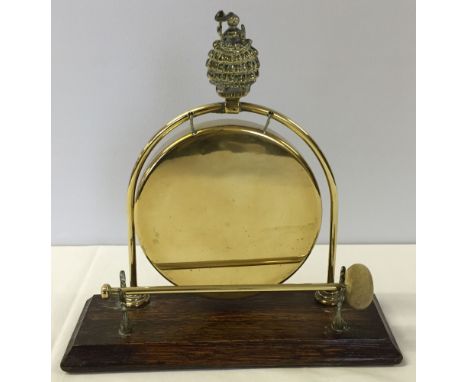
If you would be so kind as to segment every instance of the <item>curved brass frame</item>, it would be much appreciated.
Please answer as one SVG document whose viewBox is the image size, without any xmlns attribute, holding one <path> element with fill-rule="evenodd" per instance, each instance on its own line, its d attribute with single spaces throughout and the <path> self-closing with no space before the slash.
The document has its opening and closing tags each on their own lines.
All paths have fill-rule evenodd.
<svg viewBox="0 0 468 382">
<path fill-rule="evenodd" d="M 201 106 L 185 112 L 178 116 L 168 123 L 158 132 L 154 135 L 146 145 L 140 155 L 132 171 L 128 188 L 127 198 L 128 216 L 129 266 L 130 264 L 130 287 L 137 287 L 136 243 L 135 239 L 134 208 L 137 184 L 140 175 L 144 165 L 150 154 L 158 143 L 171 132 L 179 126 L 195 117 L 211 113 L 218 113 L 223 114 L 229 112 L 226 108 L 225 103 L 215 103 Z M 289 129 L 302 139 L 312 151 L 319 162 L 327 180 L 330 196 L 330 220 L 329 253 L 327 283 L 334 283 L 334 279 L 336 255 L 336 243 L 338 208 L 338 202 L 336 185 L 334 177 L 330 167 L 324 155 L 318 146 L 309 134 L 294 122 L 284 115 L 275 111 L 259 105 L 249 103 L 239 102 L 239 112 L 249 112 L 266 116 L 275 120 Z"/>
</svg>

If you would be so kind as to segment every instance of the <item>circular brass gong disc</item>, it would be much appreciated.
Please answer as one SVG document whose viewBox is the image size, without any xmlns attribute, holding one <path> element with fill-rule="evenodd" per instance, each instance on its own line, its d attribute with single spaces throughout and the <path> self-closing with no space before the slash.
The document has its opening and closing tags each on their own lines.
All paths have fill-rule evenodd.
<svg viewBox="0 0 468 382">
<path fill-rule="evenodd" d="M 322 210 L 319 189 L 311 171 L 298 153 L 278 137 L 248 127 L 237 125 L 223 125 L 199 130 L 194 134 L 189 134 L 179 139 L 164 150 L 151 164 L 142 178 L 136 198 L 134 216 L 136 233 L 145 254 L 152 264 L 163 276 L 176 285 L 221 285 L 279 283 L 291 276 L 303 263 L 312 249 L 320 229 Z"/>
</svg>

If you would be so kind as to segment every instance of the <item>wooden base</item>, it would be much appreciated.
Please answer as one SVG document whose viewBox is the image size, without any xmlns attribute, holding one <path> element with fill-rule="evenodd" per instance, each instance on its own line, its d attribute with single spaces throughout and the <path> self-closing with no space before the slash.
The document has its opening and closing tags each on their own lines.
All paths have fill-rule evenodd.
<svg viewBox="0 0 468 382">
<path fill-rule="evenodd" d="M 329 327 L 335 309 L 317 304 L 312 292 L 268 292 L 232 299 L 220 299 L 206 296 L 182 294 L 172 294 L 152 296 L 151 301 L 146 307 L 128 312 L 133 332 L 127 336 L 118 335 L 121 313 L 117 299 L 103 300 L 97 294 L 87 301 L 61 363 L 61 369 L 71 373 L 92 372 L 205 368 L 235 368 L 258 367 L 391 365 L 397 364 L 403 359 L 375 296 L 373 302 L 365 311 L 356 311 L 344 306 L 343 316 L 350 326 L 350 330 L 341 334 L 334 333 Z"/>
</svg>

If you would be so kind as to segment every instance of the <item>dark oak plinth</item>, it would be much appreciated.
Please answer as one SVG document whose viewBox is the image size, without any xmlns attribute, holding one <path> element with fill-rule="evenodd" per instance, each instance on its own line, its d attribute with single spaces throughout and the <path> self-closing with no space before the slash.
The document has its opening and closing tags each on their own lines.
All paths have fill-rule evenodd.
<svg viewBox="0 0 468 382">
<path fill-rule="evenodd" d="M 267 292 L 236 299 L 219 299 L 196 295 L 180 294 L 152 296 L 150 304 L 141 309 L 128 312 L 133 330 L 130 336 L 123 337 L 118 334 L 121 317 L 117 299 L 103 300 L 97 294 L 87 301 L 61 363 L 62 369 L 69 372 L 92 372 L 205 368 L 276 367 L 307 366 L 334 366 L 389 365 L 398 363 L 403 359 L 375 296 L 373 302 L 364 312 L 345 307 L 342 314 L 352 328 L 343 334 L 334 333 L 329 328 L 333 309 L 322 306 L 315 301 L 311 292 Z"/>
</svg>

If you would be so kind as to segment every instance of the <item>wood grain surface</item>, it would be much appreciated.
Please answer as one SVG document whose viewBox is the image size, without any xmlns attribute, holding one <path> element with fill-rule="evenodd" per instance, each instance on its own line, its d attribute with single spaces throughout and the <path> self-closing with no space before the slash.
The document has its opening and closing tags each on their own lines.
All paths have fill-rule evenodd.
<svg viewBox="0 0 468 382">
<path fill-rule="evenodd" d="M 315 300 L 312 292 L 265 292 L 239 298 L 223 299 L 191 294 L 172 294 L 152 296 L 150 304 L 141 309 L 128 311 L 132 330 L 130 336 L 122 336 L 118 333 L 121 317 L 120 307 L 116 298 L 102 300 L 99 295 L 95 295 L 87 301 L 61 363 L 61 369 L 71 373 L 146 370 L 266 367 L 396 365 L 402 360 L 402 356 L 376 298 L 368 308 L 362 311 L 357 311 L 345 306 L 342 315 L 349 322 L 350 330 L 339 335 L 329 328 L 334 309 L 320 305 Z"/>
</svg>

